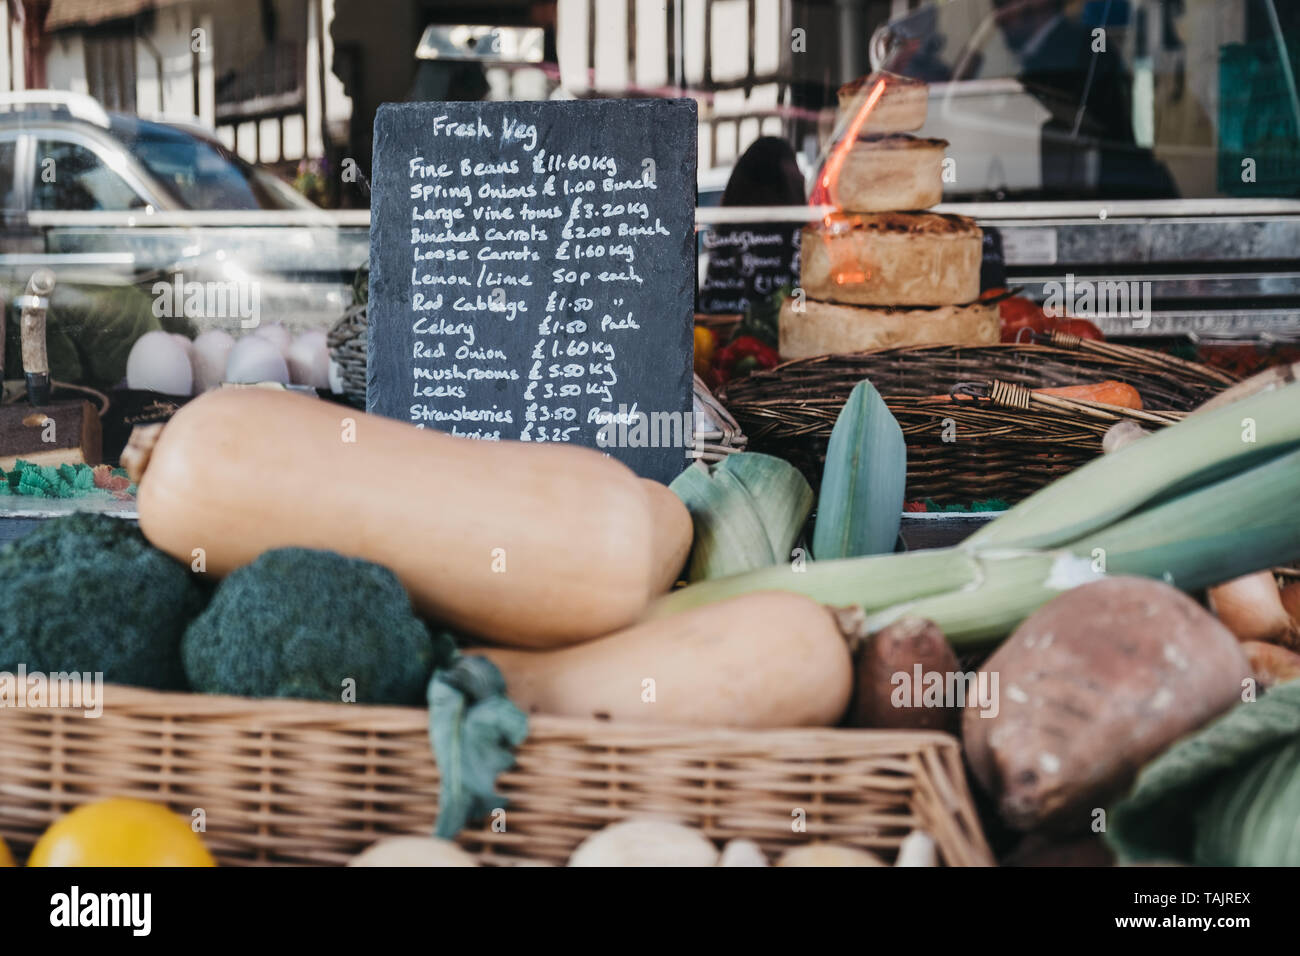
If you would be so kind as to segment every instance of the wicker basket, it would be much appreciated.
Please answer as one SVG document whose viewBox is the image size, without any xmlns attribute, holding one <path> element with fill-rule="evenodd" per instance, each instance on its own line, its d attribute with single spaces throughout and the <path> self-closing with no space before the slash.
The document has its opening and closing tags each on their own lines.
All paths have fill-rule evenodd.
<svg viewBox="0 0 1300 956">
<path fill-rule="evenodd" d="M 908 445 L 907 498 L 966 504 L 983 497 L 1017 501 L 1099 454 L 1105 431 L 1118 420 L 1131 419 L 1150 429 L 1168 425 L 1237 380 L 1227 373 L 1151 350 L 1054 335 L 1052 344 L 1010 344 L 980 347 L 928 346 L 822 356 L 795 361 L 731 382 L 721 397 L 749 438 L 749 450 L 771 453 L 794 463 L 816 487 L 820 480 L 826 444 L 835 421 L 852 388 L 863 379 L 871 380 L 898 420 Z M 1132 384 L 1143 398 L 1145 411 L 1033 395 L 1029 389 L 1090 383 L 1110 379 Z M 957 399 L 959 395 L 980 396 L 983 400 Z"/>
<path fill-rule="evenodd" d="M 697 374 L 694 378 L 693 404 L 694 442 L 692 457 L 708 462 L 717 462 L 731 454 L 746 450 L 747 438 L 731 415 Z"/>
<path fill-rule="evenodd" d="M 87 720 L 78 710 L 0 708 L 0 835 L 23 855 L 49 823 L 81 803 L 118 794 L 165 802 L 187 818 L 202 807 L 206 824 L 205 841 L 223 865 L 341 864 L 384 834 L 429 834 L 436 815 L 438 776 L 428 745 L 425 710 L 156 692 L 109 685 L 102 717 Z M 827 840 L 863 847 L 892 860 L 901 839 L 915 827 L 931 833 L 947 865 L 983 865 L 992 863 L 966 785 L 956 739 L 942 733 L 811 729 L 767 732 L 705 731 L 534 717 L 516 768 L 499 778 L 499 791 L 508 797 L 503 829 L 490 824 L 462 834 L 459 842 L 487 864 L 563 863 L 581 839 L 610 822 L 638 815 L 666 814 L 698 827 L 716 841 L 745 836 L 772 853 L 804 841 Z"/>
<path fill-rule="evenodd" d="M 359 303 L 348 308 L 341 319 L 327 332 L 327 345 L 343 395 L 355 407 L 364 408 L 366 400 L 367 352 L 368 323 L 366 303 Z"/>
</svg>

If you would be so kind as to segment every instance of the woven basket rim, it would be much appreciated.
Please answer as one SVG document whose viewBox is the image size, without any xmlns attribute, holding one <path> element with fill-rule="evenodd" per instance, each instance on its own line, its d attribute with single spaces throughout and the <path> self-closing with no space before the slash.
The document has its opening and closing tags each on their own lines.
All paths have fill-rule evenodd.
<svg viewBox="0 0 1300 956">
<path fill-rule="evenodd" d="M 185 691 L 164 691 L 107 682 L 104 686 L 105 717 L 121 711 L 136 716 L 172 719 L 254 715 L 267 724 L 289 725 L 314 723 L 337 724 L 347 713 L 346 723 L 361 732 L 391 726 L 420 729 L 427 727 L 427 707 L 315 701 L 291 698 L 259 698 Z M 529 714 L 530 736 L 535 729 L 549 737 L 584 736 L 597 732 L 602 736 L 625 736 L 630 740 L 661 740 L 668 736 L 693 743 L 759 741 L 805 741 L 810 737 L 823 737 L 826 741 L 865 742 L 884 750 L 906 741 L 908 750 L 923 747 L 960 750 L 960 741 L 944 731 L 832 727 L 748 728 L 702 727 L 644 722 L 621 722 L 538 714 Z M 77 711 L 81 707 L 52 707 L 41 708 L 52 712 Z"/>
<path fill-rule="evenodd" d="M 949 503 L 999 497 L 1016 502 L 1101 453 L 1104 432 L 1117 421 L 1131 420 L 1148 429 L 1167 427 L 1238 380 L 1227 372 L 1148 348 L 1054 336 L 1052 342 L 1004 343 L 977 346 L 918 345 L 798 358 L 728 383 L 720 397 L 747 435 L 749 449 L 786 458 L 817 488 L 821 478 L 826 444 L 845 400 L 860 382 L 870 381 L 901 427 L 908 449 L 908 497 Z M 1114 379 L 1136 388 L 1144 405 L 1140 410 L 1045 393 L 1038 389 L 1097 383 Z M 982 398 L 957 401 L 953 393 Z"/>
<path fill-rule="evenodd" d="M 19 853 L 64 813 L 93 800 L 123 796 L 162 802 L 181 815 L 205 808 L 209 847 L 223 864 L 342 864 L 384 836 L 429 833 L 437 813 L 440 774 L 429 745 L 426 708 L 210 695 L 108 684 L 101 717 L 88 721 L 74 708 L 0 708 L 0 832 Z M 911 829 L 926 828 L 946 865 L 987 865 L 993 862 L 966 779 L 958 740 L 944 732 L 810 727 L 782 729 L 701 728 L 531 715 L 529 734 L 496 784 L 512 824 L 498 831 L 489 818 L 463 829 L 456 842 L 489 866 L 532 861 L 563 865 L 580 841 L 611 822 L 668 813 L 720 844 L 739 836 L 754 839 L 772 856 L 800 843 L 830 840 L 868 849 L 888 859 Z M 790 806 L 807 811 L 807 836 L 790 830 Z"/>
<path fill-rule="evenodd" d="M 1072 348 L 1046 342 L 1000 342 L 986 345 L 957 345 L 935 344 L 898 346 L 850 352 L 832 353 L 787 360 L 769 369 L 759 370 L 744 378 L 736 380 L 735 384 L 763 382 L 781 379 L 783 374 L 795 369 L 829 365 L 864 364 L 894 356 L 931 354 L 956 356 L 963 360 L 970 359 L 972 364 L 982 354 L 1014 353 L 1064 359 L 1074 358 L 1087 361 L 1114 362 L 1127 358 L 1148 362 L 1155 372 L 1159 366 L 1166 366 L 1160 371 L 1198 372 L 1205 384 L 1214 383 L 1226 387 L 1240 381 L 1241 377 L 1204 363 L 1193 362 L 1145 347 L 1111 345 L 1123 355 L 1092 351 L 1086 348 Z M 728 388 L 719 389 L 718 398 L 725 404 L 728 400 Z"/>
</svg>

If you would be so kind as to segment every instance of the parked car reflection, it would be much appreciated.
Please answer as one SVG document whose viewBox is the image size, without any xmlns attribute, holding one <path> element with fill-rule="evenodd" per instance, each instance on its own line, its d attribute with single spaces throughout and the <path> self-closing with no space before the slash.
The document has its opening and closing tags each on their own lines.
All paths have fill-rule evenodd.
<svg viewBox="0 0 1300 956">
<path fill-rule="evenodd" d="M 291 329 L 330 327 L 351 302 L 351 280 L 368 255 L 368 235 L 364 214 L 345 217 L 320 210 L 279 179 L 231 154 L 213 135 L 194 122 L 163 123 L 107 112 L 89 97 L 50 91 L 0 95 L 0 192 L 4 197 L 3 228 L 0 232 L 0 289 L 11 302 L 33 269 L 48 265 L 59 278 L 49 317 L 51 371 L 54 377 L 108 388 L 121 380 L 130 346 L 143 333 L 157 328 L 192 335 L 207 328 L 248 329 L 247 309 L 172 308 L 177 286 L 219 284 L 249 302 L 248 288 L 255 288 L 260 321 L 279 322 Z M 6 337 L 6 377 L 12 377 L 18 361 L 17 323 L 10 320 Z"/>
</svg>

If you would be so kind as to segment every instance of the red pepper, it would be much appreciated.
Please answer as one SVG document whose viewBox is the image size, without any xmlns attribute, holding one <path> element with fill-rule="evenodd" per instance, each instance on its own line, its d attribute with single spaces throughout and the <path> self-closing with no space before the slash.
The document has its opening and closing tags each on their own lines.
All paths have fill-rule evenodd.
<svg viewBox="0 0 1300 956">
<path fill-rule="evenodd" d="M 1096 325 L 1084 319 L 1048 316 L 1036 303 L 1025 297 L 1013 296 L 1002 300 L 999 304 L 1002 342 L 1032 342 L 1034 333 L 1041 334 L 1059 330 L 1086 339 L 1103 340 L 1104 336 Z M 980 296 L 983 301 L 1006 290 L 989 290 Z"/>
<path fill-rule="evenodd" d="M 1001 342 L 1032 342 L 1032 334 L 1046 332 L 1051 321 L 1037 304 L 1024 297 L 1015 296 L 1002 300 L 999 304 L 999 311 L 1001 322 Z"/>
<path fill-rule="evenodd" d="M 744 377 L 757 370 L 772 368 L 779 364 L 780 358 L 777 351 L 754 336 L 745 335 L 737 338 L 716 352 L 713 361 L 713 368 L 716 384 L 723 384 L 734 378 Z"/>
</svg>

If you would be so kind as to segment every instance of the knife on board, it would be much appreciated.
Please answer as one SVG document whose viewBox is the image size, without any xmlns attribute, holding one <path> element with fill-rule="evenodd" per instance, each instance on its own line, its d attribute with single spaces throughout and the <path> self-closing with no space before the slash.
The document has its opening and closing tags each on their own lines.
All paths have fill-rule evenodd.
<svg viewBox="0 0 1300 956">
<path fill-rule="evenodd" d="M 85 399 L 53 403 L 47 345 L 46 323 L 50 297 L 55 287 L 55 276 L 51 270 L 42 267 L 31 275 L 23 295 L 14 300 L 20 309 L 21 354 L 27 393 L 27 403 L 0 407 L 0 469 L 11 470 L 18 460 L 46 466 L 65 464 L 99 464 L 102 457 L 102 434 L 99 411 Z"/>
</svg>

